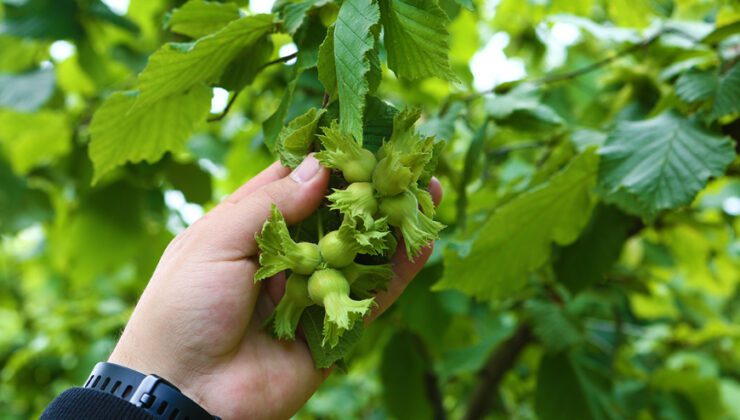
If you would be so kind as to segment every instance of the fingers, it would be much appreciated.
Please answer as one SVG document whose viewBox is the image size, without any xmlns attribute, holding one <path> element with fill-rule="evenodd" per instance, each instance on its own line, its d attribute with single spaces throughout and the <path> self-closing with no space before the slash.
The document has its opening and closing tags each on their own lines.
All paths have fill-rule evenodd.
<svg viewBox="0 0 740 420">
<path fill-rule="evenodd" d="M 436 177 L 432 177 L 430 181 L 429 188 L 430 193 L 432 197 L 435 207 L 437 207 L 441 201 L 443 197 L 443 192 L 441 184 Z"/>
<path fill-rule="evenodd" d="M 423 267 L 430 256 L 432 252 L 434 244 L 431 243 L 421 251 L 420 255 L 411 262 L 404 251 L 405 248 L 401 240 L 397 247 L 397 251 L 390 260 L 394 270 L 394 278 L 389 282 L 388 289 L 377 294 L 375 298 L 377 306 L 367 319 L 366 322 L 370 322 L 376 318 L 386 310 L 401 294 L 412 280 Z M 430 182 L 429 188 L 435 207 L 440 204 L 443 194 L 441 184 L 437 178 L 433 177 Z"/>
<path fill-rule="evenodd" d="M 254 187 L 246 185 L 239 189 L 240 200 L 227 200 L 203 217 L 197 229 L 200 233 L 199 238 L 205 242 L 203 248 L 212 253 L 209 258 L 228 261 L 257 255 L 257 248 L 254 237 L 270 214 L 271 206 L 275 203 L 289 224 L 299 222 L 314 212 L 323 199 L 327 187 L 329 174 L 313 156 L 308 156 L 290 175 L 274 180 L 250 191 Z M 264 182 L 280 172 L 272 167 L 263 173 L 260 182 Z"/>
<path fill-rule="evenodd" d="M 376 306 L 371 314 L 366 318 L 366 322 L 371 322 L 386 310 L 395 302 L 411 281 L 423 267 L 433 251 L 433 242 L 422 250 L 420 255 L 412 261 L 409 260 L 405 252 L 402 243 L 399 243 L 398 250 L 392 258 L 391 263 L 395 273 L 393 279 L 389 282 L 387 290 L 379 292 L 375 298 Z"/>
<path fill-rule="evenodd" d="M 269 183 L 282 178 L 288 175 L 290 171 L 289 168 L 282 166 L 280 162 L 278 160 L 244 184 L 235 191 L 224 200 L 232 203 L 236 203 L 263 186 Z"/>
</svg>

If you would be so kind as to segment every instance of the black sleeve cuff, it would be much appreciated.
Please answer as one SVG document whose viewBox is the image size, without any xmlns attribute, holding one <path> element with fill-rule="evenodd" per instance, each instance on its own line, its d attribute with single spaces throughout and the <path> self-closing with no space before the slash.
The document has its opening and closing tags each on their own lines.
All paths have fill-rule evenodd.
<svg viewBox="0 0 740 420">
<path fill-rule="evenodd" d="M 110 418 L 130 420 L 154 420 L 153 416 L 145 410 L 110 394 L 90 389 L 80 388 L 71 388 L 60 395 L 49 405 L 41 416 L 41 420 L 93 420 Z"/>
</svg>

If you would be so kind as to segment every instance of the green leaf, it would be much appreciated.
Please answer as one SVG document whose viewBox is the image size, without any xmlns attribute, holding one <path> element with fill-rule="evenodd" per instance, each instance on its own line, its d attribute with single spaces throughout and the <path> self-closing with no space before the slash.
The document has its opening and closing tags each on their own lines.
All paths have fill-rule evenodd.
<svg viewBox="0 0 740 420">
<path fill-rule="evenodd" d="M 426 394 L 426 377 L 428 366 L 428 362 L 419 350 L 423 345 L 421 341 L 413 335 L 407 332 L 399 332 L 393 336 L 384 348 L 380 374 L 383 386 L 383 396 L 387 410 L 392 417 L 398 419 L 408 419 L 412 418 L 429 419 L 434 418 L 431 406 Z"/>
<path fill-rule="evenodd" d="M 720 78 L 711 114 L 716 119 L 732 114 L 740 113 L 740 65 L 735 64 L 727 73 Z"/>
<path fill-rule="evenodd" d="M 373 96 L 368 96 L 367 100 L 364 118 L 363 135 L 363 147 L 374 152 L 380 148 L 383 142 L 388 140 L 391 136 L 393 129 L 393 123 L 394 117 L 400 112 L 395 107 Z"/>
<path fill-rule="evenodd" d="M 598 205 L 594 211 L 592 218 L 580 238 L 572 244 L 560 250 L 559 257 L 553 267 L 558 281 L 575 293 L 595 283 L 602 281 L 617 260 L 631 230 L 639 225 L 639 220 L 629 216 L 612 206 Z"/>
<path fill-rule="evenodd" d="M 276 150 L 283 165 L 293 168 L 299 165 L 307 154 L 308 154 L 313 143 L 316 139 L 315 134 L 320 120 L 325 111 L 324 109 L 310 108 L 307 112 L 295 118 L 286 126 L 279 133 L 276 144 Z"/>
<path fill-rule="evenodd" d="M 380 0 L 381 15 L 384 31 L 384 40 L 388 55 L 388 66 L 400 77 L 411 79 L 416 79 L 434 76 L 451 81 L 458 81 L 450 67 L 448 57 L 449 52 L 448 39 L 449 35 L 446 28 L 448 21 L 447 16 L 434 0 Z"/>
<path fill-rule="evenodd" d="M 0 233 L 15 233 L 40 222 L 44 222 L 53 216 L 52 205 L 48 196 L 40 190 L 33 189 L 25 177 L 16 176 L 5 161 L 0 160 L 0 197 Z"/>
<path fill-rule="evenodd" d="M 716 44 L 731 36 L 735 35 L 740 33 L 740 20 L 723 26 L 718 27 L 702 39 L 702 43 L 709 44 Z"/>
<path fill-rule="evenodd" d="M 280 102 L 275 112 L 263 122 L 263 129 L 265 138 L 264 141 L 267 146 L 270 150 L 274 151 L 277 138 L 284 125 L 286 116 L 288 112 L 298 80 L 301 72 L 296 72 L 292 79 L 286 86 Z"/>
<path fill-rule="evenodd" d="M 203 85 L 194 87 L 189 92 L 171 96 L 145 107 L 134 107 L 138 100 L 137 92 L 119 92 L 110 96 L 96 112 L 90 125 L 91 141 L 89 151 L 90 157 L 94 164 L 95 172 L 93 183 L 97 182 L 103 175 L 114 168 L 127 162 L 138 162 L 143 160 L 151 163 L 157 161 L 165 152 L 182 150 L 186 141 L 190 136 L 196 125 L 204 120 L 209 111 L 211 90 Z"/>
<path fill-rule="evenodd" d="M 28 112 L 37 110 L 47 102 L 54 92 L 55 86 L 55 77 L 53 68 L 43 68 L 25 73 L 12 75 L 0 74 L 0 108 L 7 107 L 19 111 L 24 111 Z"/>
<path fill-rule="evenodd" d="M 334 41 L 335 25 L 331 25 L 327 30 L 326 36 L 324 40 L 320 45 L 317 59 L 318 77 L 326 92 L 331 98 L 335 98 L 337 93 L 337 81 L 334 46 Z"/>
<path fill-rule="evenodd" d="M 491 299 L 508 297 L 524 285 L 529 272 L 542 266 L 550 255 L 551 242 L 563 245 L 574 242 L 588 219 L 591 207 L 591 196 L 590 191 L 595 184 L 598 158 L 593 151 L 587 151 L 577 157 L 562 171 L 553 176 L 550 180 L 519 196 L 499 208 L 481 228 L 468 253 L 461 254 L 450 249 L 445 255 L 445 273 L 443 279 L 434 286 L 436 290 L 453 288 L 481 299 Z"/>
<path fill-rule="evenodd" d="M 340 363 L 362 336 L 363 326 L 363 322 L 355 322 L 353 328 L 347 331 L 340 337 L 337 345 L 333 347 L 323 345 L 323 329 L 325 313 L 321 307 L 317 306 L 311 306 L 305 309 L 301 317 L 301 327 L 314 360 L 315 368 L 320 369 L 329 368 L 336 363 Z"/>
<path fill-rule="evenodd" d="M 240 17 L 239 7 L 234 3 L 221 3 L 209 1 L 195 0 L 191 0 L 180 8 L 174 9 L 169 19 L 169 27 L 172 32 L 188 36 L 192 38 L 200 38 L 218 31 L 232 21 Z"/>
<path fill-rule="evenodd" d="M 525 308 L 531 319 L 532 328 L 534 332 L 548 352 L 555 353 L 565 350 L 582 342 L 583 338 L 581 333 L 565 311 L 563 307 L 551 302 L 536 300 L 530 300 L 525 303 Z"/>
<path fill-rule="evenodd" d="M 35 64 L 37 58 L 44 55 L 46 49 L 44 44 L 25 39 L 2 35 L 2 30 L 0 30 L 0 51 L 3 51 L 0 55 L 0 71 L 15 73 L 25 71 Z"/>
<path fill-rule="evenodd" d="M 320 7 L 331 2 L 331 0 L 299 0 L 286 5 L 282 8 L 281 13 L 284 23 L 284 27 L 285 31 L 294 36 L 298 30 L 303 24 L 309 11 L 314 8 Z"/>
<path fill-rule="evenodd" d="M 365 98 L 370 90 L 368 79 L 371 68 L 371 61 L 369 55 L 374 49 L 380 14 L 377 4 L 371 0 L 347 0 L 342 5 L 339 11 L 334 31 L 334 56 L 340 112 L 340 126 L 342 130 L 361 142 L 363 137 L 363 116 L 365 105 Z"/>
<path fill-rule="evenodd" d="M 270 59 L 274 50 L 274 45 L 267 34 L 258 40 L 253 44 L 243 49 L 224 71 L 218 83 L 222 88 L 236 92 L 240 91 L 246 86 L 253 82 L 255 78 L 264 68 L 264 66 Z"/>
<path fill-rule="evenodd" d="M 492 97 L 486 101 L 486 110 L 498 125 L 507 127 L 525 132 L 536 132 L 546 131 L 563 125 L 564 121 L 554 110 L 540 101 L 540 92 L 534 86 L 523 84 L 515 88 L 509 93 Z"/>
<path fill-rule="evenodd" d="M 475 10 L 475 6 L 473 2 L 473 0 L 455 0 L 459 5 L 466 8 L 471 11 L 473 11 Z"/>
<path fill-rule="evenodd" d="M 187 163 L 169 162 L 165 172 L 168 182 L 175 188 L 183 192 L 185 197 L 188 202 L 203 205 L 207 204 L 212 198 L 212 192 L 211 177 L 209 173 L 203 169 L 196 163 Z"/>
<path fill-rule="evenodd" d="M 27 1 L 3 2 L 4 15 L 0 25 L 0 34 L 7 34 L 19 37 L 54 40 L 59 39 L 79 39 L 84 33 L 84 29 L 77 16 L 81 8 L 75 0 L 34 0 Z"/>
<path fill-rule="evenodd" d="M 184 92 L 201 84 L 217 81 L 229 64 L 247 47 L 252 45 L 273 29 L 274 25 L 272 15 L 255 15 L 233 21 L 217 32 L 190 43 L 167 43 L 151 56 L 146 67 L 139 77 L 138 84 L 140 94 L 136 102 L 136 108 L 142 108 L 175 94 Z"/>
<path fill-rule="evenodd" d="M 582 352 L 564 352 L 553 355 L 545 355 L 540 363 L 537 379 L 537 388 L 535 396 L 535 409 L 539 419 L 546 420 L 561 420 L 584 419 L 604 420 L 622 418 L 611 400 L 609 389 L 608 367 L 599 368 L 590 365 Z"/>
<path fill-rule="evenodd" d="M 676 95 L 685 102 L 692 103 L 708 99 L 714 95 L 718 85 L 717 74 L 713 71 L 701 71 L 693 69 L 682 74 L 676 82 Z"/>
<path fill-rule="evenodd" d="M 608 4 L 609 17 L 619 26 L 635 27 L 640 28 L 648 25 L 653 14 L 649 2 L 641 0 L 611 0 Z"/>
<path fill-rule="evenodd" d="M 704 186 L 709 178 L 721 175 L 734 158 L 735 154 L 731 140 L 707 131 L 670 110 L 652 119 L 636 122 L 621 122 L 614 130 L 599 153 L 602 157 L 599 186 L 606 200 L 615 203 L 628 212 L 651 220 L 661 211 L 675 208 L 689 203 Z"/>
<path fill-rule="evenodd" d="M 35 167 L 51 163 L 57 158 L 68 153 L 71 148 L 72 132 L 66 114 L 55 111 L 42 111 L 35 113 L 23 113 L 7 110 L 0 110 L 0 143 L 10 159 L 14 171 L 19 174 L 26 174 Z"/>
</svg>

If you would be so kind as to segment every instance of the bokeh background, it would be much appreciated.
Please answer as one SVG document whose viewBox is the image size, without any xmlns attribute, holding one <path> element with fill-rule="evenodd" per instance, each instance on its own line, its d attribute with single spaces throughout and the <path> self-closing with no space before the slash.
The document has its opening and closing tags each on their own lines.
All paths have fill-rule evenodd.
<svg viewBox="0 0 740 420">
<path fill-rule="evenodd" d="M 450 226 L 428 265 L 394 308 L 369 328 L 349 359 L 349 372 L 334 374 L 299 414 L 298 418 L 481 418 L 613 418 L 740 419 L 740 220 L 740 167 L 736 162 L 702 189 L 694 201 L 646 222 L 604 204 L 585 214 L 591 222 L 575 245 L 553 247 L 548 263 L 529 273 L 526 286 L 502 299 L 479 301 L 458 290 L 430 291 L 443 276 L 448 254 L 470 247 L 477 231 L 497 207 L 536 187 L 589 145 L 599 145 L 616 124 L 653 117 L 656 109 L 676 108 L 682 116 L 694 118 L 711 105 L 717 89 L 694 97 L 678 91 L 679 81 L 687 71 L 730 73 L 740 54 L 740 5 L 732 0 L 439 0 L 450 19 L 450 61 L 460 83 L 439 80 L 399 81 L 386 68 L 377 96 L 398 106 L 418 106 L 425 112 L 420 130 L 447 140 L 439 172 L 447 194 L 438 218 Z M 200 124 L 184 148 L 155 162 L 124 165 L 93 184 L 93 168 L 88 153 L 91 116 L 110 93 L 133 86 L 149 55 L 165 42 L 184 40 L 165 29 L 169 11 L 184 1 L 153 0 L 1 0 L 0 17 L 0 419 L 36 417 L 57 393 L 82 383 L 95 362 L 106 359 L 166 244 L 219 200 L 275 160 L 264 144 L 263 123 L 276 111 L 293 74 L 293 60 L 271 65 L 240 93 L 225 118 Z M 287 120 L 322 102 L 323 89 L 312 70 L 301 75 L 287 113 Z M 710 131 L 738 141 L 739 85 L 726 85 L 734 111 L 706 125 Z M 297 50 L 289 34 L 275 34 L 273 58 L 289 56 Z M 222 114 L 234 93 L 215 87 L 210 113 Z M 337 2 L 315 1 L 314 13 L 326 23 L 336 16 Z M 245 13 L 271 12 L 274 1 L 237 1 Z M 537 90 L 523 94 L 509 88 L 521 79 L 536 81 Z M 471 410 L 476 401 L 487 408 Z"/>
</svg>

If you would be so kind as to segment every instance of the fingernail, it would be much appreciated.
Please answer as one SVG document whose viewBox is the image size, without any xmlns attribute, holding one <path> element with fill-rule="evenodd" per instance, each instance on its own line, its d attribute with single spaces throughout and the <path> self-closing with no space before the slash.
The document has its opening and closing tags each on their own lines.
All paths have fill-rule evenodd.
<svg viewBox="0 0 740 420">
<path fill-rule="evenodd" d="M 302 163 L 291 172 L 290 177 L 298 183 L 304 183 L 308 181 L 314 177 L 319 171 L 320 165 L 318 161 L 313 155 L 309 155 L 304 159 Z"/>
</svg>

